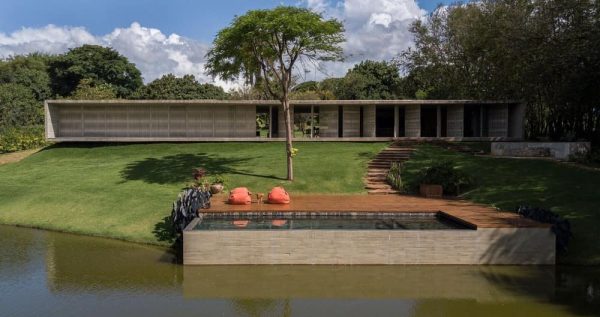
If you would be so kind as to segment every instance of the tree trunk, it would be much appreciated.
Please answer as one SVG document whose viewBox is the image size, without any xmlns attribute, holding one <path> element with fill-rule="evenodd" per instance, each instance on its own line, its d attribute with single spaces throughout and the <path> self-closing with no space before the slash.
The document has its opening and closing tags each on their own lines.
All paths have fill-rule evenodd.
<svg viewBox="0 0 600 317">
<path fill-rule="evenodd" d="M 293 134 L 292 123 L 290 112 L 290 105 L 288 97 L 284 96 L 282 103 L 283 108 L 284 112 L 285 128 L 286 132 L 286 144 L 287 166 L 287 180 L 293 181 L 293 167 L 292 148 L 293 150 L 292 143 L 292 138 Z"/>
</svg>

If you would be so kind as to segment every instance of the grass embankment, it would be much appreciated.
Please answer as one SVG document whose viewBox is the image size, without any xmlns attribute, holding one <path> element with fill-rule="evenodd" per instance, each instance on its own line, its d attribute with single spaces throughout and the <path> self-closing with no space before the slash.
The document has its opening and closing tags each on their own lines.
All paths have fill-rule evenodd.
<svg viewBox="0 0 600 317">
<path fill-rule="evenodd" d="M 419 146 L 411 160 L 404 165 L 405 169 L 406 181 L 419 170 L 427 166 L 435 159 L 450 159 L 456 162 L 458 166 L 474 176 L 477 181 L 477 188 L 465 194 L 464 198 L 477 202 L 495 206 L 503 210 L 511 211 L 521 204 L 547 208 L 567 218 L 571 223 L 575 238 L 571 241 L 568 253 L 560 258 L 560 262 L 575 264 L 600 264 L 600 172 L 552 161 L 540 160 L 481 157 L 463 154 L 433 146 L 425 146 Z"/>
<path fill-rule="evenodd" d="M 266 192 L 275 185 L 284 185 L 292 194 L 309 193 L 364 193 L 361 177 L 366 171 L 366 162 L 388 144 L 384 143 L 295 143 L 300 152 L 294 161 L 296 180 L 292 183 L 285 181 L 286 172 L 284 144 L 278 143 L 223 143 L 96 145 L 60 145 L 47 148 L 21 161 L 0 166 L 0 223 L 28 226 L 156 244 L 169 244 L 164 235 L 164 220 L 170 213 L 171 204 L 183 187 L 191 180 L 192 168 L 203 167 L 210 173 L 218 173 L 225 176 L 228 187 L 246 186 L 255 192 L 261 191 Z"/>
</svg>

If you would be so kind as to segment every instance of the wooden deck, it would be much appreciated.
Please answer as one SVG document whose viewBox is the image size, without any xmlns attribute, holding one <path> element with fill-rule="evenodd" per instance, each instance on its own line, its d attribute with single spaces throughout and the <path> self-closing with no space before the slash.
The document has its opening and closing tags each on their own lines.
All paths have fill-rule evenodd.
<svg viewBox="0 0 600 317">
<path fill-rule="evenodd" d="M 265 203 L 261 204 L 256 203 L 255 196 L 252 205 L 227 205 L 227 195 L 218 195 L 211 198 L 212 207 L 201 212 L 313 212 L 317 211 L 336 212 L 441 212 L 457 220 L 477 228 L 540 228 L 549 227 L 548 224 L 539 223 L 522 217 L 512 212 L 500 212 L 491 207 L 460 200 L 430 199 L 415 196 L 397 195 L 385 195 L 381 196 L 365 195 L 292 195 L 292 202 L 288 205 L 277 205 Z"/>
</svg>

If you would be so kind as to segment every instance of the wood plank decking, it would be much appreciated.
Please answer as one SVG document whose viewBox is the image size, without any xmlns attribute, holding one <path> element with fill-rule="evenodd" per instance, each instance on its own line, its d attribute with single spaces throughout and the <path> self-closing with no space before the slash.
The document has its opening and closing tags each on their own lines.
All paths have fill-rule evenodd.
<svg viewBox="0 0 600 317">
<path fill-rule="evenodd" d="M 461 200 L 431 199 L 414 196 L 398 195 L 292 195 L 292 202 L 288 205 L 258 204 L 254 199 L 252 205 L 227 205 L 227 195 L 217 195 L 211 199 L 212 204 L 211 208 L 201 212 L 314 212 L 318 211 L 337 212 L 436 212 L 440 211 L 458 220 L 479 228 L 540 228 L 549 227 L 549 225 L 536 222 L 522 217 L 512 212 L 501 212 L 491 207 Z"/>
</svg>

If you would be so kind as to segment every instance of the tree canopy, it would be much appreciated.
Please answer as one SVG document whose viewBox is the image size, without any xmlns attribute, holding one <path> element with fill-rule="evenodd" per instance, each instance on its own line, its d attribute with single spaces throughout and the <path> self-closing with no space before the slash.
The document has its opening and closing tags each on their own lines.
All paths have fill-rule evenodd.
<svg viewBox="0 0 600 317">
<path fill-rule="evenodd" d="M 23 126 L 38 125 L 43 123 L 43 108 L 41 103 L 36 99 L 31 90 L 23 85 L 15 83 L 9 83 L 5 84 L 0 84 L 0 130 L 9 127 L 18 127 Z"/>
<path fill-rule="evenodd" d="M 290 92 L 294 83 L 294 72 L 302 69 L 308 64 L 323 61 L 334 61 L 342 59 L 342 49 L 340 45 L 344 40 L 342 23 L 334 19 L 325 20 L 321 15 L 304 8 L 282 6 L 267 10 L 252 10 L 234 19 L 230 26 L 223 29 L 218 33 L 208 54 L 206 67 L 209 74 L 224 80 L 233 80 L 243 78 L 249 83 L 261 84 L 272 97 L 281 101 L 283 107 L 286 136 L 287 176 L 288 180 L 293 180 L 292 158 L 297 150 L 292 147 L 292 125 L 289 106 Z"/>
<path fill-rule="evenodd" d="M 88 79 L 82 79 L 76 89 L 68 99 L 81 100 L 96 100 L 115 99 L 117 98 L 116 93 L 112 86 L 108 84 L 102 84 L 96 85 L 92 80 Z"/>
<path fill-rule="evenodd" d="M 48 73 L 48 62 L 53 58 L 52 56 L 35 53 L 30 55 L 13 56 L 4 61 L 0 61 L 0 83 L 14 83 L 22 85 L 31 90 L 37 100 L 42 101 L 52 97 L 50 82 L 50 77 Z"/>
<path fill-rule="evenodd" d="M 359 63 L 349 70 L 346 75 L 335 89 L 335 93 L 338 99 L 367 99 L 371 100 L 378 99 L 398 99 L 401 95 L 401 80 L 398 66 L 391 62 L 367 60 Z"/>
<path fill-rule="evenodd" d="M 416 21 L 411 30 L 415 38 L 415 48 L 402 53 L 399 60 L 411 83 L 412 91 L 424 98 L 479 99 L 502 99 L 523 100 L 527 106 L 526 131 L 529 137 L 548 136 L 555 139 L 564 138 L 583 138 L 600 141 L 600 53 L 600 2 L 585 0 L 483 0 L 449 7 L 435 11 L 426 22 Z"/>
<path fill-rule="evenodd" d="M 277 99 L 285 98 L 284 94 L 289 92 L 293 83 L 292 73 L 295 68 L 302 67 L 308 63 L 320 61 L 337 61 L 343 58 L 340 45 L 344 40 L 342 23 L 334 19 L 325 20 L 318 14 L 303 8 L 282 6 L 269 10 L 252 10 L 241 16 L 235 18 L 229 27 L 222 29 L 214 40 L 212 48 L 207 55 L 208 61 L 206 67 L 209 74 L 224 80 L 235 80 L 241 76 L 249 82 L 256 83 L 259 79 L 267 82 L 266 89 Z M 278 92 L 273 88 L 279 88 Z"/>
<path fill-rule="evenodd" d="M 185 75 L 182 77 L 177 77 L 172 74 L 168 74 L 147 84 L 134 93 L 133 98 L 138 99 L 168 99 L 181 100 L 188 99 L 225 99 L 229 96 L 222 88 L 208 83 L 203 84 L 199 83 L 193 75 Z"/>
<path fill-rule="evenodd" d="M 113 49 L 96 45 L 83 45 L 83 46 L 75 48 L 51 61 L 49 67 L 53 91 L 56 94 L 62 96 L 68 96 L 72 94 L 83 79 L 87 79 L 91 80 L 93 84 L 98 85 L 107 84 L 113 87 L 118 97 L 123 98 L 128 97 L 143 84 L 141 74 L 134 64 L 129 62 L 127 58 L 123 56 Z"/>
</svg>

